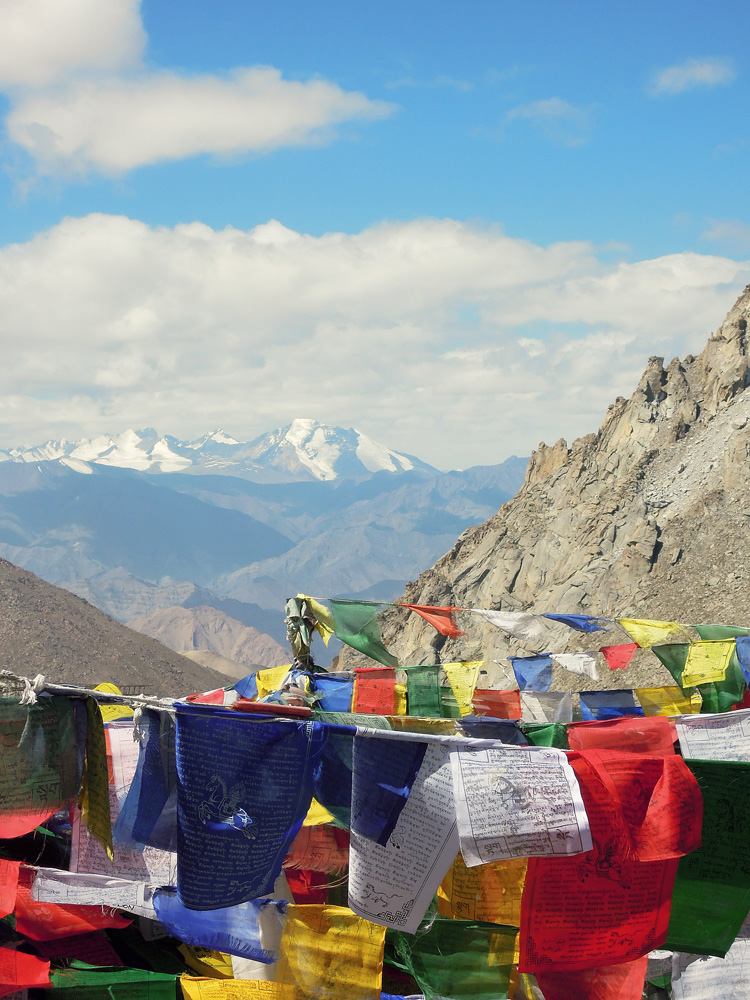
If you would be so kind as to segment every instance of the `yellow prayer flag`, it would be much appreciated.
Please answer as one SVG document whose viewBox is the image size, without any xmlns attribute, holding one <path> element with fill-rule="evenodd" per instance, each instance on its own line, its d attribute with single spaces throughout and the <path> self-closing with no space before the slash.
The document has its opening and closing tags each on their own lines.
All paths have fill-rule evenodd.
<svg viewBox="0 0 750 1000">
<path fill-rule="evenodd" d="M 182 942 L 178 948 L 188 966 L 202 976 L 214 979 L 230 979 L 234 977 L 233 969 L 230 955 L 204 948 L 191 946 Z"/>
<path fill-rule="evenodd" d="M 462 717 L 473 712 L 472 699 L 477 683 L 479 672 L 485 661 L 466 661 L 443 664 L 443 668 L 447 676 Z"/>
<path fill-rule="evenodd" d="M 386 717 L 392 729 L 398 731 L 437 735 L 456 735 L 457 730 L 453 719 L 394 715 Z"/>
<path fill-rule="evenodd" d="M 438 906 L 440 915 L 457 919 L 482 921 L 510 926 L 520 926 L 521 899 L 527 868 L 527 858 L 491 862 L 468 869 L 462 857 L 459 853 L 438 890 Z"/>
<path fill-rule="evenodd" d="M 270 694 L 277 692 L 281 687 L 288 673 L 292 668 L 292 664 L 289 664 L 281 666 L 257 671 L 256 678 L 258 692 L 257 699 L 260 700 Z"/>
<path fill-rule="evenodd" d="M 94 698 L 90 696 L 86 698 L 86 748 L 84 768 L 78 802 L 81 812 L 81 819 L 91 833 L 101 845 L 111 862 L 115 862 L 112 841 L 112 828 L 109 795 L 109 774 L 106 737 L 100 709 Z"/>
<path fill-rule="evenodd" d="M 380 1000 L 385 928 L 355 915 L 348 907 L 310 905 L 289 905 L 281 941 L 275 976 L 276 982 L 295 989 L 300 997 L 322 1000 Z"/>
<path fill-rule="evenodd" d="M 686 687 L 719 681 L 724 679 L 732 655 L 735 649 L 735 640 L 703 640 L 690 642 L 687 657 L 681 680 L 681 686 Z"/>
<path fill-rule="evenodd" d="M 639 689 L 634 690 L 646 716 L 672 716 L 694 714 L 699 714 L 703 699 L 698 691 L 694 691 L 689 695 L 685 694 L 681 688 L 676 686 L 659 687 Z"/>
<path fill-rule="evenodd" d="M 106 723 L 119 719 L 131 718 L 135 715 L 133 709 L 123 705 L 111 704 L 113 705 L 99 704 L 103 722 Z M 102 692 L 121 695 L 122 693 L 118 686 L 110 682 L 103 682 L 95 687 L 94 690 Z"/>
<path fill-rule="evenodd" d="M 404 683 L 395 682 L 394 715 L 403 716 L 407 715 L 407 685 Z"/>
<path fill-rule="evenodd" d="M 315 630 L 318 631 L 327 646 L 332 635 L 334 635 L 334 624 L 332 615 L 329 609 L 325 607 L 322 603 L 307 595 L 298 594 L 297 598 L 307 602 L 316 620 Z"/>
<path fill-rule="evenodd" d="M 628 634 L 637 645 L 642 648 L 650 648 L 654 643 L 667 641 L 684 627 L 678 623 L 669 621 L 617 618 L 617 622 Z"/>
<path fill-rule="evenodd" d="M 259 998 L 259 1000 L 309 1000 L 293 988 L 271 981 L 238 979 L 230 981 L 181 975 L 180 984 L 185 1000 L 244 1000 L 244 998 Z"/>
<path fill-rule="evenodd" d="M 316 826 L 333 822 L 334 818 L 331 813 L 314 798 L 313 798 L 307 814 L 303 822 L 303 826 Z"/>
</svg>

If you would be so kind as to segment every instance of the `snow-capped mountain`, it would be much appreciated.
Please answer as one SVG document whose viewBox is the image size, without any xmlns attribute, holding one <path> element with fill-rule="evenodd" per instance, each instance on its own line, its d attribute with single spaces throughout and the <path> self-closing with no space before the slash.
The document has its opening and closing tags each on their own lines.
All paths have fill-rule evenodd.
<svg viewBox="0 0 750 1000">
<path fill-rule="evenodd" d="M 31 447 L 14 448 L 0 452 L 0 462 L 32 463 L 58 461 L 77 472 L 89 472 L 92 464 L 152 473 L 226 474 L 258 482 L 361 480 L 379 472 L 401 473 L 418 471 L 433 474 L 436 470 L 418 459 L 393 451 L 353 428 L 343 428 L 322 424 L 310 419 L 297 418 L 286 427 L 269 432 L 248 443 L 240 442 L 219 428 L 193 441 L 183 441 L 168 435 L 160 437 L 154 429 L 128 430 L 116 435 L 103 435 L 74 442 L 63 439 Z"/>
</svg>

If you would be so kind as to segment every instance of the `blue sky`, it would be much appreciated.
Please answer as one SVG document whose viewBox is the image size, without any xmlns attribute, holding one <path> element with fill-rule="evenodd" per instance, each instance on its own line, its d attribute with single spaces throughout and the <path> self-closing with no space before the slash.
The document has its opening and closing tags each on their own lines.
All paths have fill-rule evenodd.
<svg viewBox="0 0 750 1000">
<path fill-rule="evenodd" d="M 568 438 L 595 429 L 613 395 L 630 393 L 649 354 L 697 352 L 750 278 L 750 219 L 745 162 L 750 146 L 745 48 L 750 10 L 740 3 L 596 3 L 276 2 L 168 0 L 0 0 L 0 89 L 5 94 L 0 262 L 0 339 L 7 361 L 0 383 L 0 447 L 49 437 L 88 436 L 134 424 L 188 437 L 220 423 L 235 435 L 249 437 L 301 415 L 358 427 L 389 444 L 443 466 L 491 462 L 562 435 Z"/>
</svg>

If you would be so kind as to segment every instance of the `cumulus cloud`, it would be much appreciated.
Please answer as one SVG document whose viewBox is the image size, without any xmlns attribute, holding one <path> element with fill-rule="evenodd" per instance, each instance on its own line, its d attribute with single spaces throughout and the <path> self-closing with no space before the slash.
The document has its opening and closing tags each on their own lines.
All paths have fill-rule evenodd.
<svg viewBox="0 0 750 1000">
<path fill-rule="evenodd" d="M 705 240 L 720 243 L 733 249 L 743 251 L 750 250 L 750 224 L 736 219 L 727 219 L 723 220 L 711 220 L 708 226 L 701 234 L 701 238 Z"/>
<path fill-rule="evenodd" d="M 652 95 L 657 96 L 679 94 L 687 90 L 703 87 L 711 87 L 732 82 L 736 74 L 730 61 L 725 59 L 707 58 L 703 59 L 691 59 L 679 65 L 664 68 L 655 75 L 648 89 Z"/>
<path fill-rule="evenodd" d="M 346 92 L 322 79 L 303 82 L 283 80 L 280 71 L 266 66 L 233 71 L 226 79 L 211 75 L 185 77 L 170 73 L 153 74 L 133 80 L 81 81 L 60 94 L 31 96 L 20 101 L 7 118 L 8 135 L 32 155 L 43 172 L 93 169 L 108 173 L 123 172 L 145 164 L 209 153 L 227 155 L 248 152 L 264 152 L 283 146 L 305 144 L 324 137 L 333 126 L 345 121 L 383 117 L 391 112 L 392 105 L 367 99 L 362 93 Z"/>
<path fill-rule="evenodd" d="M 557 144 L 572 147 L 580 146 L 589 141 L 593 127 L 593 106 L 576 106 L 558 97 L 553 97 L 520 105 L 508 111 L 505 116 L 506 122 L 527 121 L 545 138 Z"/>
<path fill-rule="evenodd" d="M 291 81 L 283 79 L 279 69 L 261 66 L 236 68 L 223 76 L 208 74 L 190 76 L 167 71 L 146 72 L 138 67 L 146 41 L 137 0 L 0 0 L 0 17 L 7 15 L 0 37 L 0 85 L 11 97 L 11 109 L 6 119 L 7 136 L 31 156 L 39 173 L 121 173 L 144 165 L 209 153 L 219 156 L 267 152 L 276 148 L 331 140 L 338 124 L 383 118 L 394 110 L 393 104 L 368 99 L 363 93 L 346 91 L 326 80 Z"/>
<path fill-rule="evenodd" d="M 615 395 L 631 393 L 649 355 L 697 352 L 746 282 L 750 265 L 715 256 L 681 254 L 633 263 L 607 264 L 590 244 L 573 242 L 542 246 L 508 237 L 501 231 L 442 219 L 384 224 L 353 234 L 303 235 L 272 221 L 247 232 L 229 228 L 218 232 L 200 223 L 158 229 L 124 217 L 91 215 L 67 220 L 29 241 L 0 249 L 0 422 L 5 427 L 3 445 L 148 425 L 185 437 L 219 424 L 247 439 L 304 412 L 326 422 L 358 426 L 390 445 L 444 466 L 462 467 L 526 453 L 542 439 L 570 438 L 595 428 Z"/>
<path fill-rule="evenodd" d="M 11 0 L 0 0 L 0 87 L 8 89 L 44 87 L 70 75 L 94 71 L 117 71 L 138 66 L 146 43 L 146 35 L 140 19 L 140 0 Z"/>
</svg>

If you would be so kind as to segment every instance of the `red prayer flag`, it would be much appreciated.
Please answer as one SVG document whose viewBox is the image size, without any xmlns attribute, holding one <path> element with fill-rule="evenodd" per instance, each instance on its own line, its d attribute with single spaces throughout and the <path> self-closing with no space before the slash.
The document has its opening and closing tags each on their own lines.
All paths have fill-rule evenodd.
<svg viewBox="0 0 750 1000">
<path fill-rule="evenodd" d="M 33 900 L 30 893 L 31 873 L 22 869 L 20 873 L 15 910 L 17 932 L 35 940 L 45 941 L 51 939 L 89 932 L 109 927 L 120 928 L 128 926 L 131 922 L 131 918 L 127 918 L 111 907 L 94 905 L 65 905 Z"/>
<path fill-rule="evenodd" d="M 610 669 L 610 670 L 623 669 L 627 667 L 631 660 L 635 651 L 639 647 L 637 643 L 624 644 L 600 647 L 600 651 L 603 655 Z"/>
<path fill-rule="evenodd" d="M 688 783 L 685 772 L 689 771 L 681 758 L 623 754 L 612 751 L 591 751 L 568 755 L 577 777 L 592 834 L 593 850 L 575 856 L 530 858 L 522 899 L 519 970 L 529 972 L 588 969 L 633 961 L 659 947 L 666 939 L 674 880 L 681 853 L 692 852 L 700 841 L 703 802 L 696 782 Z"/>
<path fill-rule="evenodd" d="M 2 946 L 0 950 L 0 998 L 25 988 L 50 986 L 49 976 L 50 962 L 16 949 Z"/>
<path fill-rule="evenodd" d="M 501 691 L 495 690 L 475 689 L 472 699 L 473 712 L 478 716 L 488 716 L 503 719 L 520 719 L 522 715 L 520 694 L 520 690 L 513 690 Z"/>
<path fill-rule="evenodd" d="M 546 1000 L 628 1000 L 641 1000 L 647 970 L 648 956 L 644 956 L 631 962 L 597 968 L 563 972 L 538 972 L 536 978 Z"/>
<path fill-rule="evenodd" d="M 395 669 L 391 667 L 378 667 L 366 668 L 354 668 L 355 680 L 352 711 L 361 713 L 379 715 L 393 715 L 395 706 Z"/>
<path fill-rule="evenodd" d="M 434 627 L 438 632 L 451 638 L 455 638 L 466 634 L 457 627 L 454 615 L 456 608 L 452 607 L 424 606 L 415 604 L 400 604 L 401 607 L 407 608 L 417 613 Z"/>
<path fill-rule="evenodd" d="M 13 912 L 15 908 L 20 866 L 20 862 L 4 860 L 0 860 L 0 917 L 4 917 Z"/>
<path fill-rule="evenodd" d="M 110 943 L 103 931 L 99 931 L 58 938 L 47 941 L 35 941 L 34 947 L 42 956 L 48 959 L 62 958 L 79 960 L 95 966 L 124 966 L 123 961 Z"/>
<path fill-rule="evenodd" d="M 323 904 L 327 903 L 328 883 L 325 873 L 301 869 L 286 869 L 285 874 L 288 884 L 296 905 L 311 904 Z"/>
<path fill-rule="evenodd" d="M 674 722 L 670 718 L 659 716 L 649 717 L 624 717 L 611 720 L 574 723 L 569 725 L 567 730 L 570 750 L 607 749 L 639 754 L 674 755 L 674 743 L 677 738 Z"/>
</svg>

